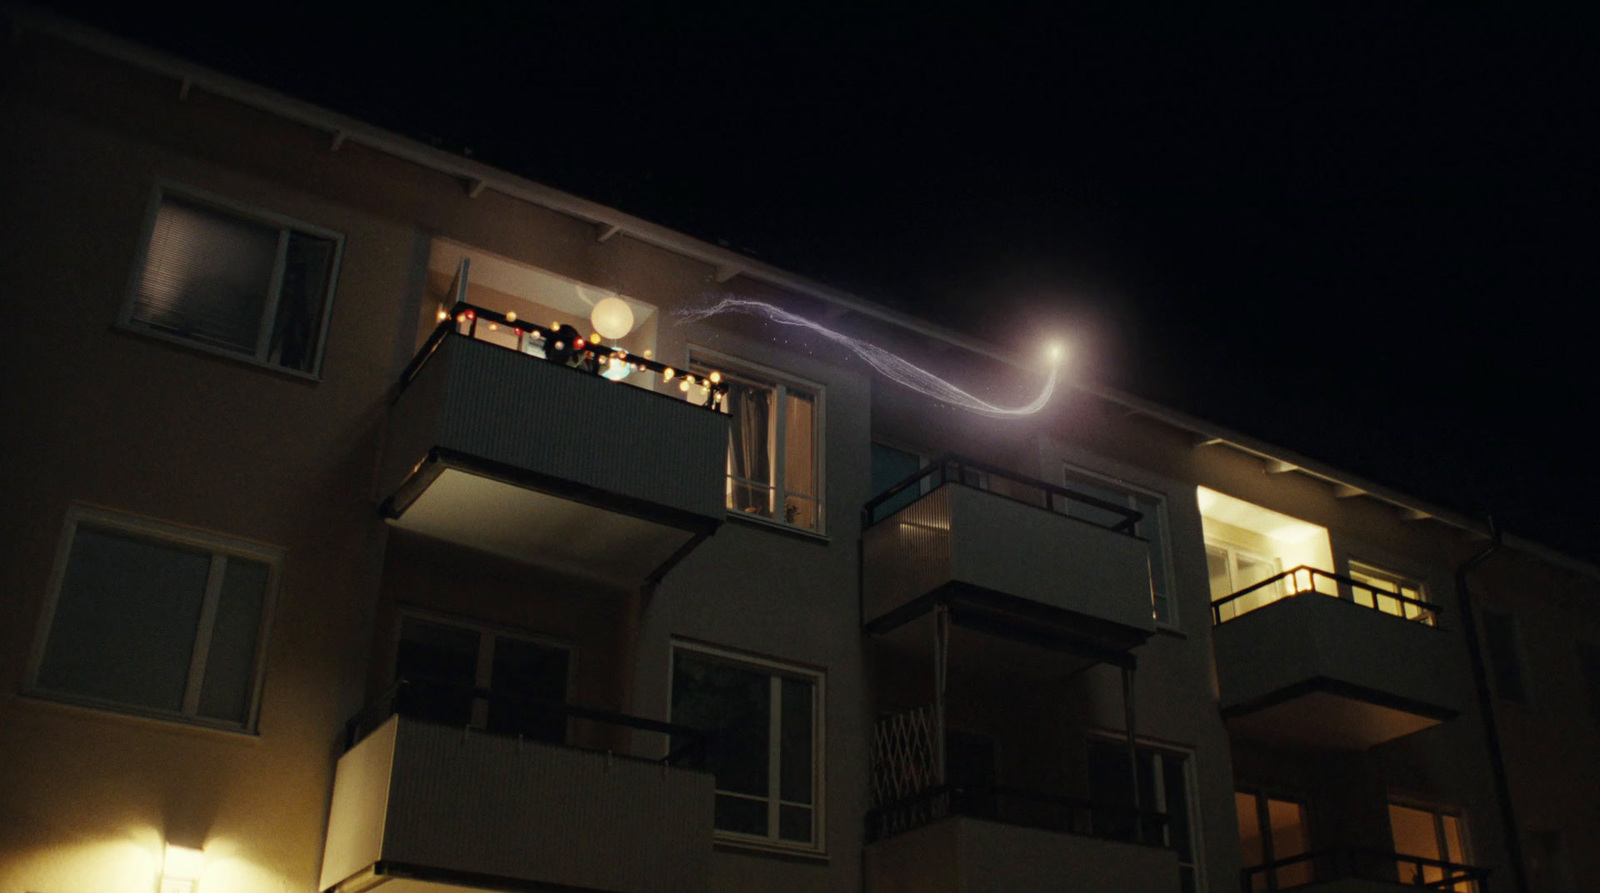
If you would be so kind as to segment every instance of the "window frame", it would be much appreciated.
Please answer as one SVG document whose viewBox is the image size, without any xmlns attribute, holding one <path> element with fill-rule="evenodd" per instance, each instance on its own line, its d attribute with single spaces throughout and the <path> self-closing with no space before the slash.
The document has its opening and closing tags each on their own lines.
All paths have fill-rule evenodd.
<svg viewBox="0 0 1600 893">
<path fill-rule="evenodd" d="M 1460 861 L 1452 864 L 1474 866 L 1473 842 L 1465 809 L 1401 795 L 1390 794 L 1385 799 L 1385 817 L 1390 825 L 1390 841 L 1393 846 L 1393 825 L 1391 808 L 1398 807 L 1427 814 L 1432 818 L 1435 843 L 1441 861 L 1450 862 L 1447 833 L 1444 820 L 1447 816 L 1455 821 L 1459 837 Z M 1482 886 L 1473 881 L 1460 881 L 1475 891 Z M 1441 890 L 1450 890 L 1454 887 L 1436 887 Z M 1396 849 L 1397 854 L 1403 856 L 1412 855 L 1401 853 Z"/>
<path fill-rule="evenodd" d="M 698 376 L 705 367 L 720 372 L 723 377 L 745 385 L 772 389 L 774 396 L 773 481 L 769 488 L 779 496 L 779 504 L 787 506 L 787 459 L 786 416 L 783 397 L 790 390 L 808 394 L 812 400 L 814 421 L 812 440 L 815 459 L 813 472 L 817 491 L 811 498 L 815 504 L 816 525 L 811 529 L 774 517 L 735 511 L 728 505 L 734 483 L 765 487 L 770 485 L 735 477 L 729 472 L 724 473 L 729 495 L 724 504 L 726 516 L 773 526 L 786 530 L 823 537 L 827 536 L 826 509 L 826 388 L 822 384 L 710 349 L 690 346 L 688 367 Z M 726 416 L 730 412 L 726 399 L 720 409 Z"/>
<path fill-rule="evenodd" d="M 1206 893 L 1208 886 L 1205 865 L 1204 831 L 1201 823 L 1199 781 L 1195 748 L 1135 736 L 1135 750 L 1152 756 L 1153 774 L 1160 778 L 1163 754 L 1182 758 L 1192 861 L 1188 863 L 1178 862 L 1180 868 L 1186 865 L 1192 870 L 1196 893 Z M 1088 748 L 1095 745 L 1101 745 L 1126 752 L 1127 736 L 1119 731 L 1101 728 L 1090 731 L 1085 740 L 1085 768 L 1090 764 Z M 1169 816 L 1164 790 L 1148 792 L 1159 795 L 1150 803 L 1144 805 L 1144 809 Z M 1162 831 L 1165 838 L 1171 825 L 1163 824 Z"/>
<path fill-rule="evenodd" d="M 1127 498 L 1127 507 L 1139 512 L 1138 500 L 1141 496 L 1155 503 L 1160 536 L 1160 543 L 1152 543 L 1159 552 L 1166 592 L 1159 593 L 1166 601 L 1170 615 L 1168 620 L 1155 619 L 1157 628 L 1178 632 L 1182 630 L 1180 609 L 1172 557 L 1170 513 L 1167 494 L 1070 462 L 1063 462 L 1063 479 L 1066 489 L 1072 489 L 1075 476 L 1082 483 L 1097 486 L 1103 486 L 1121 493 Z M 1154 618 L 1155 586 L 1152 578 L 1152 613 Z"/>
<path fill-rule="evenodd" d="M 492 675 L 495 640 L 502 637 L 515 639 L 541 646 L 565 651 L 567 655 L 567 670 L 565 682 L 565 697 L 570 705 L 576 695 L 579 652 L 578 643 L 554 635 L 527 630 L 469 616 L 448 614 L 410 605 L 399 605 L 395 611 L 388 661 L 388 679 L 391 686 L 397 684 L 399 652 L 403 639 L 404 620 L 408 617 L 424 622 L 474 631 L 479 637 L 475 660 L 475 687 L 492 691 Z M 471 726 L 476 730 L 487 729 L 489 705 L 483 698 L 473 698 Z M 567 733 L 570 741 L 572 724 L 569 718 Z"/>
<path fill-rule="evenodd" d="M 137 255 L 126 289 L 116 325 L 119 329 L 265 369 L 313 381 L 320 381 L 345 244 L 344 234 L 302 220 L 255 206 L 206 190 L 163 178 L 157 178 L 148 201 Z M 273 287 L 262 310 L 262 329 L 254 354 L 247 354 L 213 345 L 138 323 L 133 318 L 156 224 L 163 201 L 168 194 L 254 222 L 279 228 L 279 242 L 272 278 Z M 270 362 L 265 357 L 269 319 L 274 319 L 282 291 L 286 234 L 291 230 L 332 241 L 334 245 L 312 366 L 309 370 L 300 370 Z"/>
<path fill-rule="evenodd" d="M 272 618 L 283 572 L 284 552 L 275 547 L 127 513 L 80 504 L 68 506 L 24 679 L 23 693 L 30 697 L 108 712 L 249 735 L 259 735 L 260 704 L 264 687 Z M 211 564 L 201 606 L 181 710 L 177 712 L 43 687 L 38 682 L 79 528 L 82 524 L 162 545 L 209 551 Z M 236 723 L 197 714 L 226 564 L 229 555 L 262 563 L 268 567 L 268 577 L 256 633 L 248 700 L 244 722 Z"/>
<path fill-rule="evenodd" d="M 1363 577 L 1394 586 L 1390 594 L 1415 598 L 1421 601 L 1431 603 L 1428 587 L 1421 576 L 1395 570 L 1390 566 L 1352 557 L 1346 559 L 1345 575 L 1364 585 L 1373 585 L 1366 582 Z M 1407 610 L 1414 610 L 1413 606 L 1397 601 L 1400 613 L 1396 614 L 1386 610 L 1375 602 L 1373 606 L 1361 605 L 1365 607 L 1372 607 L 1386 615 L 1431 626 L 1437 626 L 1436 620 L 1430 623 L 1420 611 L 1415 615 L 1406 614 Z M 1404 591 L 1408 588 L 1414 590 L 1416 596 L 1406 596 Z M 1351 591 L 1351 600 L 1355 601 L 1357 592 Z"/>
<path fill-rule="evenodd" d="M 1254 784 L 1235 784 L 1234 796 L 1245 795 L 1254 799 L 1257 826 L 1261 836 L 1262 862 L 1254 865 L 1241 865 L 1241 869 L 1259 868 L 1287 857 L 1278 854 L 1270 817 L 1270 802 L 1290 803 L 1300 807 L 1302 820 L 1301 831 L 1305 838 L 1305 850 L 1297 855 L 1306 855 L 1315 852 L 1312 823 L 1311 798 L 1301 792 Z M 1262 888 L 1265 892 L 1296 888 L 1279 888 L 1277 874 L 1286 867 L 1262 872 L 1257 875 L 1264 883 Z M 1298 864 L 1311 876 L 1312 883 L 1316 882 L 1315 862 L 1309 860 Z"/>
<path fill-rule="evenodd" d="M 729 649 L 691 640 L 674 638 L 670 643 L 667 679 L 667 715 L 670 721 L 674 714 L 673 694 L 678 654 L 684 652 L 767 675 L 772 696 L 767 736 L 768 758 L 768 835 L 761 836 L 713 828 L 713 840 L 719 843 L 783 853 L 827 857 L 826 762 L 826 734 L 827 674 L 823 669 Z M 804 680 L 813 684 L 812 727 L 812 841 L 807 843 L 780 839 L 779 811 L 782 804 L 780 780 L 781 724 L 781 681 L 785 678 Z M 745 799 L 755 799 L 749 795 L 713 789 L 716 795 L 730 794 Z M 670 751 L 671 739 L 664 743 L 663 755 Z"/>
</svg>

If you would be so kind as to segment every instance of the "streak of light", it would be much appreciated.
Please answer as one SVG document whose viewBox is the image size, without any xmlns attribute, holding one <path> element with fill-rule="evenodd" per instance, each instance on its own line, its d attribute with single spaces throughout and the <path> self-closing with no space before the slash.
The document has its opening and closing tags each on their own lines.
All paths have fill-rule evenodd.
<svg viewBox="0 0 1600 893">
<path fill-rule="evenodd" d="M 1030 415 L 1039 412 L 1048 402 L 1056 386 L 1060 367 L 1061 351 L 1058 344 L 1050 349 L 1051 362 L 1047 379 L 1038 395 L 1026 405 L 1013 408 L 997 406 L 979 398 L 895 354 L 862 340 L 832 330 L 805 318 L 764 302 L 738 298 L 726 297 L 714 305 L 678 312 L 683 322 L 693 322 L 724 313 L 736 312 L 764 318 L 774 323 L 807 329 L 851 351 L 883 375 L 904 386 L 930 397 L 990 417 L 1010 417 Z"/>
</svg>

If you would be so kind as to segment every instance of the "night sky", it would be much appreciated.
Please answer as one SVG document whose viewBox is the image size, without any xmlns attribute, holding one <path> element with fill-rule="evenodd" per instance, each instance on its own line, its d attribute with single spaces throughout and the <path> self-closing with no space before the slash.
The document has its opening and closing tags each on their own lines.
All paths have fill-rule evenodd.
<svg viewBox="0 0 1600 893">
<path fill-rule="evenodd" d="M 1045 333 L 1065 333 L 1077 349 L 1077 372 L 1471 514 L 1493 511 L 1506 530 L 1600 561 L 1600 486 L 1592 469 L 1596 290 L 1600 275 L 1600 14 L 1509 3 L 1494 11 L 1388 0 L 1098 12 L 990 4 L 873 4 L 869 10 L 767 4 L 606 12 L 584 3 L 408 4 L 356 9 L 220 3 L 209 10 L 56 2 L 54 8 L 133 39 L 521 174 L 1018 350 L 1035 351 Z"/>
</svg>

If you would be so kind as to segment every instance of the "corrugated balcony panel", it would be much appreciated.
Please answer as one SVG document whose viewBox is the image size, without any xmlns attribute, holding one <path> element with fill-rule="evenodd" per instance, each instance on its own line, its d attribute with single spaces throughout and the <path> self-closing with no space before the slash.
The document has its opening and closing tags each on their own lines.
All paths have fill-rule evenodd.
<svg viewBox="0 0 1600 893">
<path fill-rule="evenodd" d="M 1282 599 L 1216 626 L 1213 638 L 1222 710 L 1234 732 L 1266 740 L 1315 744 L 1350 749 L 1364 749 L 1443 722 L 1459 713 L 1465 702 L 1464 680 L 1469 678 L 1448 633 L 1436 627 L 1390 615 L 1344 600 L 1310 592 Z"/>
<path fill-rule="evenodd" d="M 379 493 L 399 527 L 518 559 L 587 568 L 638 581 L 691 539 L 714 529 L 724 517 L 727 420 L 723 414 L 636 386 L 611 381 L 490 344 L 452 335 L 445 338 L 398 397 L 392 409 Z"/>
<path fill-rule="evenodd" d="M 709 774 L 659 765 L 653 762 L 476 733 L 394 717 L 340 760 L 331 812 L 321 888 L 325 889 L 374 865 L 380 874 L 417 877 L 459 887 L 537 885 L 630 893 L 685 893 L 706 889 L 712 851 L 713 780 Z"/>
<path fill-rule="evenodd" d="M 957 484 L 947 484 L 864 532 L 864 619 L 869 626 L 893 626 L 915 614 L 918 599 L 956 598 L 990 602 L 999 609 L 1027 608 L 1033 615 L 1067 626 L 1085 625 L 1126 645 L 1140 642 L 1154 631 L 1147 545 L 1141 540 L 1000 495 Z"/>
<path fill-rule="evenodd" d="M 953 817 L 871 844 L 865 849 L 866 893 L 1053 893 L 1060 890 L 1113 891 L 1120 893 L 1178 893 L 1180 882 L 1177 855 L 1171 850 L 1097 838 L 1059 833 L 962 817 Z"/>
<path fill-rule="evenodd" d="M 863 533 L 863 570 L 865 620 L 871 622 L 936 590 L 952 579 L 952 532 L 950 510 L 950 486 L 943 486 L 924 496 Z"/>
</svg>

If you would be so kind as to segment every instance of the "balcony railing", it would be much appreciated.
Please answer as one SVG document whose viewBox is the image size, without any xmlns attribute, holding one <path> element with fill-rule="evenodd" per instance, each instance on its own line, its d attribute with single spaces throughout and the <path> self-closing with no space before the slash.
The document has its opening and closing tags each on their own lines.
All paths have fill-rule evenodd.
<svg viewBox="0 0 1600 893">
<path fill-rule="evenodd" d="M 1360 880 L 1399 887 L 1454 891 L 1458 893 L 1489 893 L 1488 884 L 1489 869 L 1422 857 L 1359 847 L 1345 847 L 1302 854 L 1243 869 L 1241 873 L 1241 892 L 1248 893 L 1296 889 L 1343 880 Z"/>
<path fill-rule="evenodd" d="M 1168 817 L 1152 811 L 1012 787 L 995 785 L 973 786 L 938 785 L 869 811 L 866 817 L 868 843 L 908 832 L 951 816 L 963 816 L 1048 831 L 1165 847 L 1161 830 Z"/>
<path fill-rule="evenodd" d="M 863 508 L 863 527 L 871 527 L 899 510 L 901 495 L 930 492 L 946 483 L 957 483 L 994 493 L 1024 504 L 1045 509 L 1083 522 L 1133 536 L 1134 525 L 1143 517 L 1139 511 L 1061 486 L 1031 478 L 1003 468 L 956 455 L 950 454 L 936 460 L 867 502 Z M 1115 520 L 1106 523 L 1072 514 L 1073 505 L 1090 508 L 1114 516 Z"/>
<path fill-rule="evenodd" d="M 1348 577 L 1307 566 L 1300 566 L 1281 573 L 1213 602 L 1212 607 L 1214 625 L 1218 625 L 1285 598 L 1311 593 L 1330 596 L 1386 614 L 1436 627 L 1442 606 L 1365 584 Z"/>
<path fill-rule="evenodd" d="M 659 734 L 674 745 L 656 762 L 677 766 L 695 758 L 706 746 L 708 733 L 687 726 L 558 701 L 537 699 L 437 679 L 411 678 L 399 680 L 346 724 L 345 747 L 347 751 L 393 716 L 439 722 L 446 716 L 466 717 L 466 722 L 457 722 L 462 728 L 491 734 L 599 750 L 617 749 L 599 746 L 604 735 L 579 736 L 572 733 L 573 720 L 611 728 Z M 494 712 L 494 718 L 484 727 L 475 726 L 469 718 L 479 704 Z"/>
<path fill-rule="evenodd" d="M 608 371 L 615 363 L 628 367 L 628 371 L 659 375 L 663 383 L 678 381 L 679 390 L 713 411 L 719 410 L 728 388 L 718 371 L 696 377 L 693 373 L 655 360 L 648 354 L 633 354 L 620 347 L 587 341 L 576 330 L 551 328 L 479 306 L 461 302 L 442 312 L 439 322 L 423 346 L 401 374 L 400 385 L 403 390 L 451 333 L 479 340 L 492 331 L 503 331 L 515 341 L 515 347 L 508 348 L 531 357 L 609 378 Z"/>
</svg>

